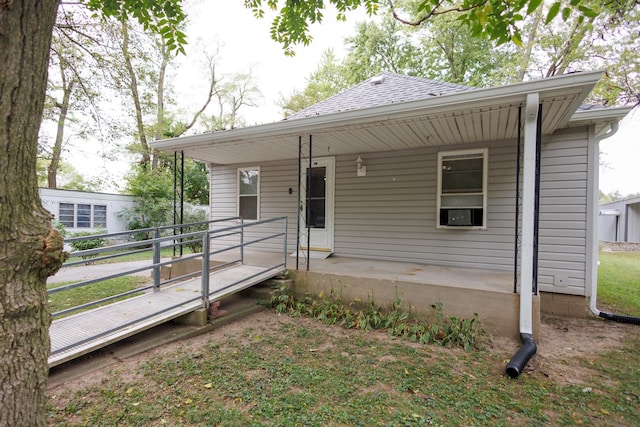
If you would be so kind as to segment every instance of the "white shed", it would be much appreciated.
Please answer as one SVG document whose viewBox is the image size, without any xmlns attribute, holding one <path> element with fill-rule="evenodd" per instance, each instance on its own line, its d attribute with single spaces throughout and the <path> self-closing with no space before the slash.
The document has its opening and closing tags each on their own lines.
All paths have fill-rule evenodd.
<svg viewBox="0 0 640 427">
<path fill-rule="evenodd" d="M 118 215 L 123 209 L 133 207 L 136 203 L 134 197 L 129 195 L 89 192 L 59 189 L 40 188 L 39 192 L 43 207 L 49 211 L 54 216 L 56 220 L 63 224 L 69 232 L 88 231 L 94 231 L 100 227 L 106 231 L 113 233 L 127 230 L 126 221 Z"/>
</svg>

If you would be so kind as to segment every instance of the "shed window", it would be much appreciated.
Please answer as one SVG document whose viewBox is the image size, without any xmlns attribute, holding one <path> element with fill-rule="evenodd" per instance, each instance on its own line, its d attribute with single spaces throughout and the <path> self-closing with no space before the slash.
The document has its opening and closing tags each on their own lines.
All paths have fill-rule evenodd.
<svg viewBox="0 0 640 427">
<path fill-rule="evenodd" d="M 255 168 L 246 168 L 238 169 L 238 216 L 248 220 L 255 220 L 259 219 L 259 180 L 260 170 L 256 166 Z"/>
<path fill-rule="evenodd" d="M 58 218 L 60 223 L 66 227 L 71 227 L 72 229 L 75 225 L 75 205 L 67 203 L 59 203 L 59 216 Z"/>
<path fill-rule="evenodd" d="M 93 227 L 102 227 L 106 228 L 107 224 L 106 218 L 107 214 L 107 207 L 103 205 L 93 205 Z"/>
<path fill-rule="evenodd" d="M 91 228 L 91 204 L 77 204 L 77 225 L 75 225 L 79 228 Z"/>
<path fill-rule="evenodd" d="M 440 152 L 438 156 L 438 173 L 437 228 L 463 228 L 486 229 L 487 193 L 487 179 L 488 149 L 472 150 Z"/>
</svg>

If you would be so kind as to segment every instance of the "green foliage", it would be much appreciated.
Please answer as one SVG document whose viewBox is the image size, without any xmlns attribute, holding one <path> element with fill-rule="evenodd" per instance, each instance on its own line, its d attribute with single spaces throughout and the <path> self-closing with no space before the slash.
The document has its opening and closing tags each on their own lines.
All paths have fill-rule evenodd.
<svg viewBox="0 0 640 427">
<path fill-rule="evenodd" d="M 320 63 L 317 68 L 310 76 L 307 80 L 307 85 L 303 91 L 294 91 L 288 99 L 281 100 L 280 105 L 283 109 L 285 117 L 297 112 L 326 99 L 349 87 L 353 83 L 348 72 L 343 65 L 339 63 L 332 50 L 328 50 L 323 53 Z"/>
<path fill-rule="evenodd" d="M 348 329 L 373 330 L 386 330 L 389 336 L 423 344 L 433 343 L 444 346 L 459 346 L 468 352 L 482 347 L 485 339 L 476 314 L 473 319 L 461 319 L 454 317 L 445 318 L 442 311 L 442 303 L 432 305 L 432 316 L 412 316 L 408 311 L 403 311 L 399 300 L 395 301 L 390 310 L 384 310 L 371 300 L 365 303 L 358 300 L 348 304 L 333 295 L 327 296 L 320 294 L 317 299 L 307 295 L 302 300 L 297 300 L 286 285 L 277 288 L 270 305 L 278 314 L 287 313 L 292 316 L 310 317 L 329 325 L 338 325 Z"/>
<path fill-rule="evenodd" d="M 183 223 L 188 224 L 206 221 L 207 217 L 205 210 L 185 204 L 184 219 Z M 184 244 L 193 253 L 202 252 L 202 237 L 190 238 L 191 242 Z M 207 224 L 202 224 L 198 225 L 194 225 L 183 227 L 183 233 L 189 233 L 207 230 L 208 226 Z"/>
<path fill-rule="evenodd" d="M 107 239 L 100 237 L 93 237 L 93 236 L 105 234 L 106 230 L 100 229 L 96 231 L 86 231 L 70 233 L 68 237 L 72 238 L 83 237 L 87 237 L 87 239 L 79 240 L 70 242 L 69 245 L 72 247 L 73 251 L 80 251 L 100 248 L 106 246 L 107 242 Z M 98 255 L 83 255 L 81 259 L 87 259 L 94 258 Z"/>
<path fill-rule="evenodd" d="M 587 102 L 605 105 L 620 103 L 629 104 L 640 104 L 640 40 L 636 36 L 636 30 L 640 24 L 640 9 L 623 2 L 618 9 L 593 1 L 582 1 L 581 6 L 589 6 L 587 14 L 576 8 L 563 9 L 571 12 L 561 24 L 556 19 L 546 25 L 543 18 L 547 10 L 544 2 L 527 3 L 532 15 L 522 17 L 519 27 L 524 37 L 516 43 L 500 44 L 494 39 L 483 37 L 470 37 L 469 26 L 464 17 L 454 13 L 430 16 L 418 26 L 400 25 L 389 10 L 380 22 L 359 23 L 355 37 L 345 39 L 348 55 L 341 61 L 324 58 L 316 71 L 309 76 L 307 87 L 301 92 L 295 92 L 288 100 L 281 102 L 286 114 L 290 114 L 331 96 L 382 71 L 401 73 L 429 79 L 482 87 L 507 84 L 525 80 L 564 74 L 573 70 L 607 70 L 601 80 L 591 93 Z M 425 6 L 425 2 L 408 1 L 396 5 L 396 13 L 401 9 L 411 15 L 419 14 L 419 6 Z"/>
<path fill-rule="evenodd" d="M 204 205 L 209 205 L 209 181 L 207 172 L 207 168 L 205 164 L 191 159 L 185 158 L 184 169 L 184 197 L 186 202 Z M 193 222 L 184 220 L 184 222 Z"/>
<path fill-rule="evenodd" d="M 522 46 L 521 27 L 526 15 L 530 15 L 543 6 L 544 1 L 538 0 L 420 0 L 403 2 L 399 6 L 390 1 L 396 18 L 404 23 L 417 26 L 437 16 L 452 13 L 456 14 L 469 30 L 471 36 L 488 38 L 502 44 L 509 41 Z M 326 3 L 333 5 L 338 11 L 337 20 L 344 20 L 347 12 L 363 6 L 370 15 L 378 12 L 379 0 L 359 0 L 301 1 L 285 0 L 283 6 L 279 0 L 247 0 L 244 5 L 253 11 L 255 16 L 261 18 L 265 16 L 265 6 L 272 11 L 278 11 L 271 25 L 271 38 L 282 45 L 286 55 L 294 55 L 293 46 L 297 44 L 308 45 L 312 38 L 310 34 L 310 24 L 322 21 Z M 547 14 L 547 22 L 551 22 L 560 12 L 563 20 L 567 20 L 572 13 L 578 13 L 582 20 L 595 17 L 601 12 L 588 0 L 571 0 L 568 5 L 562 6 L 561 2 L 554 3 Z M 618 10 L 632 8 L 634 3 L 628 0 L 622 8 L 615 2 Z M 411 19 L 400 18 L 404 12 L 409 12 Z"/>
<path fill-rule="evenodd" d="M 63 237 L 64 238 L 68 236 L 68 232 L 66 228 L 62 223 L 57 220 L 53 219 L 55 220 L 52 220 L 52 225 Z"/>
<path fill-rule="evenodd" d="M 419 47 L 412 42 L 415 31 L 408 27 L 401 24 L 388 13 L 379 24 L 374 22 L 363 22 L 357 24 L 357 32 L 355 36 L 345 39 L 345 43 L 348 49 L 348 54 L 343 63 L 345 78 L 351 86 L 384 71 L 418 76 L 423 75 L 421 63 L 423 58 Z"/>
<path fill-rule="evenodd" d="M 173 175 L 169 169 L 163 168 L 158 168 L 150 171 L 140 166 L 132 171 L 127 177 L 127 193 L 135 197 L 137 202 L 134 207 L 125 209 L 118 214 L 127 221 L 127 228 L 131 230 L 161 226 L 172 222 L 173 204 Z M 150 238 L 148 233 L 135 236 L 138 241 Z"/>
<path fill-rule="evenodd" d="M 153 0 L 85 0 L 85 4 L 92 10 L 99 11 L 106 17 L 115 17 L 126 20 L 130 17 L 134 18 L 142 25 L 144 29 L 160 35 L 164 40 L 169 51 L 176 51 L 184 54 L 184 47 L 186 44 L 186 36 L 180 29 L 181 25 L 185 22 L 186 16 L 182 9 L 182 0 L 168 0 L 160 2 Z"/>
</svg>

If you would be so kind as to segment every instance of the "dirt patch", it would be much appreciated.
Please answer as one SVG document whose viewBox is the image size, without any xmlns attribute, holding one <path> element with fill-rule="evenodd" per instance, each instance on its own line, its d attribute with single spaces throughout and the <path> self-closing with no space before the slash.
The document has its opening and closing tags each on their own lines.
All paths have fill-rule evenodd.
<svg viewBox="0 0 640 427">
<path fill-rule="evenodd" d="M 538 350 L 527 366 L 526 372 L 541 374 L 560 384 L 581 384 L 593 382 L 593 371 L 579 362 L 592 360 L 597 356 L 623 347 L 624 337 L 637 332 L 637 326 L 617 323 L 593 317 L 576 318 L 550 315 L 543 315 L 541 327 L 541 338 L 538 343 Z M 515 353 L 519 344 L 512 340 L 498 338 L 493 340 L 492 346 L 495 352 L 499 348 L 509 348 L 509 342 Z"/>
</svg>

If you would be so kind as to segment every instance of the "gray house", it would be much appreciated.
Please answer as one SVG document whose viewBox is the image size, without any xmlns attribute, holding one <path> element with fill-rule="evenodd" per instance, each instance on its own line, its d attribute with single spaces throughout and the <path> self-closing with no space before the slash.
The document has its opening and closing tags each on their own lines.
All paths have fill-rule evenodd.
<svg viewBox="0 0 640 427">
<path fill-rule="evenodd" d="M 380 303 L 401 299 L 420 311 L 439 300 L 448 314 L 468 317 L 478 313 L 485 326 L 496 334 L 536 330 L 540 309 L 566 313 L 585 312 L 585 300 L 595 288 L 597 276 L 598 170 L 599 142 L 617 131 L 617 123 L 631 110 L 627 108 L 593 108 L 582 104 L 601 76 L 600 72 L 574 74 L 493 88 L 479 89 L 388 73 L 381 74 L 279 122 L 155 142 L 154 148 L 176 152 L 208 163 L 211 177 L 211 219 L 241 216 L 247 221 L 288 216 L 289 264 L 301 289 L 316 291 L 339 291 L 344 298 L 372 298 Z"/>
<path fill-rule="evenodd" d="M 605 242 L 640 242 L 640 197 L 636 197 L 604 204 L 600 205 L 599 216 L 599 240 Z"/>
</svg>

